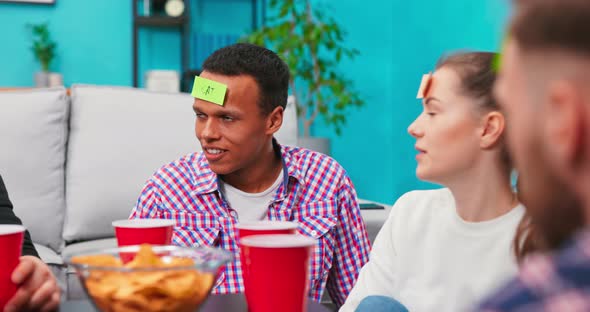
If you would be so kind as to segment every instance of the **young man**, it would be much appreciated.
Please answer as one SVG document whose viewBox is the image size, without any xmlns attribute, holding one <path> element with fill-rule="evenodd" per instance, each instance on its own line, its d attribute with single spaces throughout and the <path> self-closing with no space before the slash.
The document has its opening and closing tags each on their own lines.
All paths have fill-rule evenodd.
<svg viewBox="0 0 590 312">
<path fill-rule="evenodd" d="M 25 238 L 22 250 L 22 255 L 20 263 L 14 271 L 12 275 L 12 281 L 19 286 L 17 292 L 7 304 L 5 308 L 5 312 L 19 311 L 51 311 L 56 310 L 60 301 L 60 290 L 57 284 L 56 280 L 48 266 L 40 260 L 27 230 L 25 233 Z M 9 199 L 7 191 L 1 176 L 0 177 L 0 224 L 21 224 L 20 219 L 14 214 L 12 205 Z"/>
<path fill-rule="evenodd" d="M 520 176 L 520 197 L 530 213 L 529 234 L 541 234 L 532 242 L 543 249 L 551 249 L 550 253 L 529 255 L 524 260 L 518 277 L 485 303 L 481 309 L 487 311 L 590 311 L 590 169 L 590 65 L 590 0 L 544 0 L 526 1 L 518 1 L 516 13 L 511 24 L 509 38 L 502 60 L 500 75 L 495 91 L 509 118 L 508 139 L 512 155 Z"/>
<path fill-rule="evenodd" d="M 228 87 L 225 96 L 218 104 L 196 97 L 193 106 L 196 116 L 196 135 L 204 151 L 188 155 L 159 169 L 146 183 L 130 218 L 168 218 L 177 221 L 172 241 L 177 245 L 196 246 L 217 246 L 234 253 L 236 259 L 226 267 L 213 291 L 217 293 L 235 293 L 244 291 L 240 265 L 235 225 L 239 222 L 268 219 L 299 222 L 299 233 L 319 239 L 311 264 L 310 297 L 319 302 L 326 286 L 337 306 L 343 303 L 352 287 L 362 266 L 367 262 L 370 246 L 352 183 L 343 168 L 330 157 L 301 148 L 282 146 L 272 137 L 281 127 L 288 92 L 289 68 L 273 51 L 250 44 L 236 44 L 216 51 L 204 61 L 201 77 L 208 83 L 220 83 Z"/>
</svg>

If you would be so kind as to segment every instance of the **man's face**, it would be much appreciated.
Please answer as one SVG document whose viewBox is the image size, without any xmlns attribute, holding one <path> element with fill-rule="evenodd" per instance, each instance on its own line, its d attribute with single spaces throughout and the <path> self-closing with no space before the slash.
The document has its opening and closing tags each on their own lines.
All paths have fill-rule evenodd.
<svg viewBox="0 0 590 312">
<path fill-rule="evenodd" d="M 259 104 L 259 88 L 253 77 L 247 75 L 233 76 L 226 76 L 205 71 L 199 76 L 227 85 L 227 91 L 225 102 L 223 106 L 199 99 L 195 99 L 193 106 L 196 116 L 195 132 L 205 155 L 213 172 L 223 176 L 245 170 L 255 165 L 258 158 L 264 152 L 273 133 L 268 126 L 269 117 L 272 113 L 266 116 L 262 113 Z"/>
<path fill-rule="evenodd" d="M 502 65 L 494 91 L 496 97 L 506 114 L 507 122 L 507 139 L 510 153 L 515 166 L 519 174 L 519 198 L 527 208 L 532 217 L 534 223 L 538 225 L 550 245 L 554 242 L 560 241 L 570 233 L 568 229 L 581 221 L 580 208 L 572 192 L 554 166 L 555 162 L 549 161 L 549 152 L 553 145 L 554 138 L 547 135 L 546 124 L 553 121 L 549 113 L 548 105 L 550 100 L 548 96 L 547 84 L 542 82 L 544 72 L 526 60 L 515 41 L 509 41 L 503 54 Z"/>
</svg>

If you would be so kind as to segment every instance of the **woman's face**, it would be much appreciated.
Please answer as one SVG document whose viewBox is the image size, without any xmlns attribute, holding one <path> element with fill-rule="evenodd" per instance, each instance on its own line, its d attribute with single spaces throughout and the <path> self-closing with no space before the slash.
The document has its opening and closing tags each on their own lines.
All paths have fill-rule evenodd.
<svg viewBox="0 0 590 312">
<path fill-rule="evenodd" d="M 452 68 L 442 67 L 433 74 L 432 84 L 423 101 L 423 111 L 409 127 L 408 131 L 416 140 L 415 146 L 418 152 L 416 174 L 418 178 L 436 183 L 443 184 L 460 176 L 475 165 L 481 153 L 480 144 L 480 139 L 483 129 L 478 116 L 475 100 L 460 93 L 460 77 Z"/>
</svg>

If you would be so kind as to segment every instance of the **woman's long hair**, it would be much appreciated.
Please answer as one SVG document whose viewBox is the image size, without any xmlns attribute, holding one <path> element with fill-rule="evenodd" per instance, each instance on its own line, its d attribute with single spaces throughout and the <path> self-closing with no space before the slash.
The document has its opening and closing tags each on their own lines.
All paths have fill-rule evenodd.
<svg viewBox="0 0 590 312">
<path fill-rule="evenodd" d="M 461 90 L 464 94 L 477 100 L 478 108 L 482 111 L 502 111 L 493 95 L 493 89 L 496 78 L 496 71 L 493 65 L 496 54 L 489 52 L 460 52 L 441 58 L 437 64 L 436 68 L 448 67 L 454 70 L 459 75 L 461 83 Z M 525 256 L 533 252 L 548 248 L 533 221 L 529 213 L 526 211 L 518 226 L 513 242 L 513 251 L 518 262 L 521 263 Z M 513 170 L 513 164 L 506 145 L 502 140 L 501 156 L 503 165 L 507 175 Z"/>
</svg>

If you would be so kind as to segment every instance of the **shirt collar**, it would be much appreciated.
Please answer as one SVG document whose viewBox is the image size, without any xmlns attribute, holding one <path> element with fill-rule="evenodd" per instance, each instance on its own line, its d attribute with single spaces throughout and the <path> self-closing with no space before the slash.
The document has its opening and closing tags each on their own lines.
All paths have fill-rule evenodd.
<svg viewBox="0 0 590 312">
<path fill-rule="evenodd" d="M 195 165 L 191 166 L 193 170 L 193 175 L 194 179 L 192 192 L 197 195 L 202 195 L 219 191 L 219 178 L 217 174 L 212 171 L 206 158 L 202 152 L 197 154 L 197 156 L 193 158 L 192 162 L 195 162 Z M 275 153 L 279 154 L 281 158 L 283 166 L 283 172 L 284 178 L 281 197 L 286 197 L 290 178 L 294 178 L 298 182 L 303 181 L 300 169 L 296 164 L 296 160 L 288 148 L 279 144 L 274 137 L 272 142 Z M 199 168 L 198 172 L 194 169 Z"/>
</svg>

